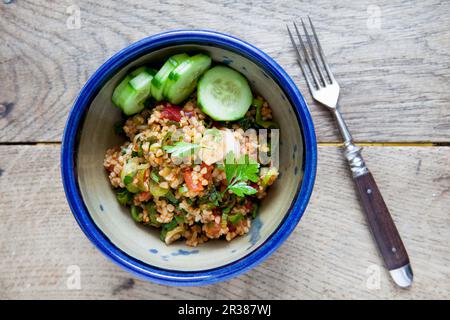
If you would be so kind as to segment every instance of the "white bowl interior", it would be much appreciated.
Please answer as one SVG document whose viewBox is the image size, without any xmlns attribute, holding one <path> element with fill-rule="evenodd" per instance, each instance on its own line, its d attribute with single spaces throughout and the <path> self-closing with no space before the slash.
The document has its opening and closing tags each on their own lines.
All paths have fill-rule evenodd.
<svg viewBox="0 0 450 320">
<path fill-rule="evenodd" d="M 291 104 L 277 83 L 271 78 L 257 65 L 248 59 L 228 50 L 214 46 L 200 45 L 178 45 L 152 52 L 141 57 L 124 68 L 108 81 L 93 101 L 87 113 L 80 137 L 77 156 L 77 171 L 79 187 L 86 206 L 94 222 L 112 243 L 129 255 L 147 264 L 161 268 L 180 271 L 197 271 L 219 267 L 237 260 L 258 248 L 277 228 L 287 213 L 300 185 L 303 174 L 303 145 L 300 128 Z M 120 118 L 120 111 L 110 102 L 113 89 L 130 68 L 144 64 L 157 64 L 168 56 L 178 52 L 192 52 L 208 52 L 214 61 L 224 63 L 239 71 L 247 77 L 254 91 L 260 93 L 271 105 L 275 119 L 280 125 L 280 177 L 268 192 L 268 196 L 263 202 L 258 216 L 253 222 L 249 233 L 230 242 L 223 240 L 210 241 L 195 248 L 186 246 L 182 240 L 168 246 L 159 240 L 159 231 L 137 224 L 131 219 L 129 210 L 119 205 L 102 164 L 106 150 L 122 143 L 122 138 L 114 133 L 113 126 Z"/>
</svg>

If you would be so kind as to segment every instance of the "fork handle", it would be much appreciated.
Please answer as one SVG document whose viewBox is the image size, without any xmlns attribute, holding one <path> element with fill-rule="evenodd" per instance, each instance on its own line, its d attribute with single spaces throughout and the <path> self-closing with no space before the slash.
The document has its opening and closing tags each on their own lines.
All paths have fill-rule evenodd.
<svg viewBox="0 0 450 320">
<path fill-rule="evenodd" d="M 368 223 L 375 239 L 386 266 L 394 280 L 400 287 L 406 287 L 411 286 L 413 277 L 409 261 L 409 258 L 398 231 L 376 183 L 372 175 L 367 168 L 361 155 L 362 148 L 356 146 L 350 141 L 344 142 L 344 154 L 349 163 L 357 189 L 359 198 L 362 206 L 366 214 Z"/>
</svg>

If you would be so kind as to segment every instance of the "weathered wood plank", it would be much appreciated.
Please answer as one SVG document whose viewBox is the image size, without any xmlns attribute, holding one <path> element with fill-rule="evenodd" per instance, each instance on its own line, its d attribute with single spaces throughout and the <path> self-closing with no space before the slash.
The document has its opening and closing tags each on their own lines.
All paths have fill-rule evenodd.
<svg viewBox="0 0 450 320">
<path fill-rule="evenodd" d="M 0 88 L 0 141 L 59 141 L 70 106 L 84 83 L 100 64 L 117 51 L 134 41 L 155 33 L 176 28 L 208 28 L 238 36 L 258 46 L 278 61 L 294 79 L 310 103 L 320 141 L 338 141 L 338 136 L 328 112 L 312 103 L 295 61 L 295 57 L 285 30 L 285 23 L 308 14 L 313 17 L 328 58 L 342 87 L 342 110 L 356 139 L 362 141 L 450 141 L 450 43 L 448 17 L 450 13 L 450 3 L 437 0 L 429 1 L 377 1 L 375 7 L 373 1 L 341 1 L 337 4 L 330 0 L 309 2 L 268 0 L 254 1 L 194 1 L 184 6 L 185 1 L 146 2 L 134 0 L 102 2 L 90 1 L 78 1 L 81 11 L 81 29 L 67 29 L 66 22 L 70 15 L 65 12 L 73 1 L 39 1 L 14 1 L 10 4 L 0 4 L 0 77 L 2 81 Z"/>
<path fill-rule="evenodd" d="M 197 288 L 176 288 L 157 285 L 136 279 L 103 257 L 84 236 L 69 211 L 60 182 L 58 145 L 38 145 L 34 146 L 0 146 L 0 251 L 0 298 L 193 298 L 252 299 L 333 298 L 405 299 L 414 298 L 450 298 L 450 231 L 449 206 L 450 178 L 448 170 L 450 163 L 450 148 L 442 147 L 417 148 L 413 147 L 392 148 L 388 147 L 369 147 L 364 153 L 400 231 L 410 256 L 415 273 L 415 287 L 406 291 L 395 288 L 385 271 L 381 268 L 379 289 L 367 289 L 368 274 L 382 262 L 370 235 L 345 164 L 338 149 L 334 147 L 320 147 L 317 183 L 307 212 L 294 233 L 279 250 L 264 263 L 242 276 L 220 284 Z M 66 285 L 68 277 L 67 270 L 73 264 L 81 269 L 81 290 L 69 290 Z"/>
</svg>

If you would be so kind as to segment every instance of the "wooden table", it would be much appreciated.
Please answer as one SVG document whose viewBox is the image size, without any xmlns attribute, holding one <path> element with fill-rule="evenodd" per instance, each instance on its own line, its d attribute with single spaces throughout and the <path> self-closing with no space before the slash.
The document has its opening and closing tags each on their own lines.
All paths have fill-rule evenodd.
<svg viewBox="0 0 450 320">
<path fill-rule="evenodd" d="M 191 298 L 254 299 L 367 298 L 371 299 L 450 298 L 450 2 L 440 1 L 317 1 L 313 4 L 297 1 L 191 1 L 188 6 L 186 1 L 76 1 L 81 11 L 79 29 L 75 28 L 71 1 L 15 1 L 0 5 L 0 298 Z M 319 143 L 319 164 L 316 184 L 307 212 L 295 231 L 280 249 L 258 267 L 230 281 L 205 287 L 187 288 L 166 287 L 138 280 L 103 257 L 82 233 L 69 210 L 63 191 L 60 174 L 60 141 L 68 112 L 81 87 L 98 66 L 120 49 L 146 36 L 173 28 L 208 28 L 235 35 L 256 45 L 277 60 L 293 78 L 308 101 L 315 124 Z M 297 67 L 285 28 L 285 23 L 309 14 L 313 17 L 325 50 L 342 87 L 342 110 L 355 139 L 365 146 L 364 155 L 379 184 L 407 247 L 415 273 L 415 285 L 407 291 L 396 288 L 385 272 L 356 197 L 352 182 L 339 148 L 337 131 L 328 113 L 312 101 Z M 81 289 L 70 286 L 71 265 L 81 271 Z"/>
</svg>

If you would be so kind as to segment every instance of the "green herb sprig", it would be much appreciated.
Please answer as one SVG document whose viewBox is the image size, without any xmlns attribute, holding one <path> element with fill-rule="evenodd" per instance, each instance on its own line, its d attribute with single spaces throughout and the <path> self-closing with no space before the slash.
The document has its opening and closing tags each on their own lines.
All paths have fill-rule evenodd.
<svg viewBox="0 0 450 320">
<path fill-rule="evenodd" d="M 224 167 L 228 184 L 227 188 L 223 191 L 223 195 L 227 190 L 230 190 L 238 196 L 243 197 L 246 195 L 250 195 L 254 194 L 258 191 L 247 184 L 248 181 L 255 182 L 259 181 L 258 171 L 259 173 L 259 164 L 249 159 L 248 155 L 246 155 L 236 162 L 236 160 L 233 153 L 230 152 L 227 156 L 225 160 Z"/>
<path fill-rule="evenodd" d="M 173 155 L 171 156 L 182 158 L 190 156 L 199 148 L 201 147 L 200 144 L 190 143 L 181 141 L 169 146 L 169 145 L 164 146 L 163 149 L 167 152 L 171 154 Z"/>
</svg>

